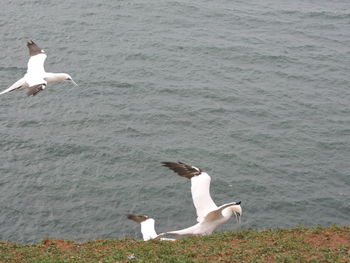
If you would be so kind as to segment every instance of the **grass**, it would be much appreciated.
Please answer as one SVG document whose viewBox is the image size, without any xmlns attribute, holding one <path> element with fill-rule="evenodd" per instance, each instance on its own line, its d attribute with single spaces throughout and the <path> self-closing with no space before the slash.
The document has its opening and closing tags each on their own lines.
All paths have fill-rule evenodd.
<svg viewBox="0 0 350 263">
<path fill-rule="evenodd" d="M 311 228 L 301 227 L 288 229 L 266 230 L 259 231 L 251 230 L 244 230 L 236 232 L 224 232 L 202 237 L 190 237 L 182 238 L 174 242 L 153 240 L 148 242 L 138 241 L 129 238 L 120 240 L 98 240 L 81 243 L 65 240 L 45 239 L 41 242 L 33 245 L 25 245 L 0 241 L 0 262 L 26 262 L 30 263 L 79 262 L 109 263 L 126 262 L 134 263 L 139 262 L 149 263 L 154 262 L 165 262 L 169 263 L 176 262 L 252 262 L 256 263 L 263 262 L 328 262 L 332 263 L 341 262 L 350 262 L 350 226 L 331 226 L 329 227 L 315 227 Z"/>
</svg>

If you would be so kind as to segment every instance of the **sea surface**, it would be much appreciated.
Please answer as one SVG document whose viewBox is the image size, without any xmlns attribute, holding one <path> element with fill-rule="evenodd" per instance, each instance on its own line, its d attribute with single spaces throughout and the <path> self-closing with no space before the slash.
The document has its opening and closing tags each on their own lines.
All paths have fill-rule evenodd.
<svg viewBox="0 0 350 263">
<path fill-rule="evenodd" d="M 196 217 L 190 194 L 190 181 L 161 166 L 161 161 L 180 161 L 197 166 L 212 176 L 211 195 L 218 205 L 241 200 L 243 211 L 242 223 L 237 225 L 234 218 L 218 229 L 232 231 L 249 228 L 258 229 L 338 224 L 343 225 L 350 223 L 350 4 L 347 0 L 326 1 L 222 0 L 163 1 L 158 0 L 52 1 L 37 0 L 19 1 L 3 0 L 0 11 L 0 88 L 5 89 L 25 74 L 29 55 L 26 42 L 33 39 L 48 55 L 45 65 L 47 72 L 68 72 L 79 86 L 68 83 L 51 83 L 35 97 L 27 97 L 23 89 L 0 96 L 0 240 L 28 243 L 38 242 L 47 237 L 85 241 L 99 238 L 116 239 L 127 237 L 141 239 L 139 225 L 125 218 L 128 213 L 144 214 L 155 218 L 158 232 L 175 230 L 194 225 Z"/>
</svg>

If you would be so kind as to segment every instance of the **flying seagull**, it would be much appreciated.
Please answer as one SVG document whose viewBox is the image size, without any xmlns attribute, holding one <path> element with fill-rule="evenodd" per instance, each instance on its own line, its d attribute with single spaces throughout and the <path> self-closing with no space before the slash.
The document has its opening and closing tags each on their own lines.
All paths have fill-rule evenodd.
<svg viewBox="0 0 350 263">
<path fill-rule="evenodd" d="M 30 96 L 30 95 L 34 96 L 44 89 L 47 85 L 48 82 L 55 82 L 69 80 L 75 85 L 77 85 L 73 80 L 69 74 L 63 73 L 49 73 L 45 71 L 44 67 L 44 63 L 47 56 L 44 50 L 43 50 L 36 44 L 32 41 L 26 43 L 29 50 L 30 57 L 27 66 L 27 72 L 24 77 L 20 79 L 8 88 L 1 92 L 0 91 L 0 95 L 4 94 L 11 91 L 18 89 L 27 89 L 27 95 Z"/>
<path fill-rule="evenodd" d="M 166 232 L 166 234 L 185 235 L 209 235 L 220 225 L 228 221 L 233 214 L 235 215 L 238 223 L 240 222 L 240 218 L 242 214 L 241 201 L 228 203 L 220 206 L 219 207 L 215 204 L 210 195 L 210 185 L 211 177 L 206 173 L 202 171 L 198 168 L 181 162 L 162 162 L 163 166 L 167 167 L 172 170 L 180 176 L 185 177 L 191 180 L 191 190 L 193 202 L 196 210 L 198 223 L 190 227 L 181 230 Z"/>
<path fill-rule="evenodd" d="M 146 241 L 160 237 L 160 241 L 161 240 L 171 241 L 175 241 L 177 239 L 165 238 L 161 238 L 164 234 L 164 233 L 157 235 L 156 231 L 155 230 L 155 220 L 145 215 L 142 215 L 128 214 L 128 219 L 132 220 L 138 223 L 140 223 L 141 227 L 141 231 L 143 238 L 144 241 Z"/>
</svg>

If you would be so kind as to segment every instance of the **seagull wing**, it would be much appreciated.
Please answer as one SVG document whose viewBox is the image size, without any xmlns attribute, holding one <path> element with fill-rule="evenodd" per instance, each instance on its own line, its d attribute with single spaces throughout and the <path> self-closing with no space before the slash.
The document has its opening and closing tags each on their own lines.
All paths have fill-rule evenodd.
<svg viewBox="0 0 350 263">
<path fill-rule="evenodd" d="M 36 85 L 32 86 L 27 89 L 27 95 L 30 96 L 34 96 L 36 95 L 45 88 L 45 85 L 41 84 Z"/>
<path fill-rule="evenodd" d="M 27 42 L 27 46 L 29 51 L 29 55 L 32 56 L 34 56 L 41 53 L 45 53 L 44 50 L 43 50 L 35 43 L 31 40 L 32 41 Z"/>
<path fill-rule="evenodd" d="M 180 176 L 190 179 L 194 176 L 199 175 L 201 172 L 201 170 L 193 166 L 188 165 L 181 162 L 162 162 L 163 166 L 167 167 L 172 170 Z"/>
<path fill-rule="evenodd" d="M 45 61 L 47 57 L 47 55 L 43 53 L 33 56 L 31 56 L 29 60 L 28 59 L 27 70 L 27 74 L 38 74 L 40 75 L 45 73 L 44 64 Z"/>
<path fill-rule="evenodd" d="M 33 74 L 40 75 L 45 73 L 44 67 L 44 63 L 46 59 L 47 55 L 46 55 L 44 50 L 43 50 L 36 44 L 32 41 L 28 41 L 30 42 L 27 42 L 27 45 L 29 52 L 30 57 L 28 63 L 27 67 L 28 67 L 27 71 L 27 75 L 29 75 Z"/>
<path fill-rule="evenodd" d="M 140 223 L 141 227 L 141 231 L 143 238 L 144 241 L 148 241 L 148 240 L 156 238 L 158 236 L 155 230 L 155 220 L 152 218 L 147 217 L 149 216 L 139 215 L 130 214 L 126 217 L 129 219 L 134 221 Z"/>
<path fill-rule="evenodd" d="M 44 62 L 47 56 L 47 55 L 43 53 L 33 56 L 31 56 L 28 62 L 28 67 L 27 72 L 24 77 L 25 80 L 29 87 L 41 84 L 47 84 L 47 82 L 44 78 L 46 73 L 44 69 Z"/>
<path fill-rule="evenodd" d="M 201 171 L 199 168 L 185 164 L 181 162 L 162 162 L 162 164 L 175 172 L 180 176 L 185 177 L 191 180 L 191 190 L 193 202 L 196 209 L 197 217 L 197 221 L 200 222 L 209 212 L 217 209 L 218 208 L 212 199 L 210 195 L 210 185 L 211 177 L 206 173 Z"/>
<path fill-rule="evenodd" d="M 223 210 L 228 207 L 235 205 L 237 205 L 237 203 L 236 202 L 232 202 L 221 206 L 217 209 L 208 213 L 204 218 L 203 222 L 212 222 L 220 219 L 224 217 L 222 214 L 222 210 Z"/>
<path fill-rule="evenodd" d="M 32 41 L 26 43 L 29 50 L 30 57 L 27 66 L 27 72 L 24 77 L 19 80 L 11 86 L 5 90 L 0 93 L 0 95 L 14 90 L 23 87 L 27 88 L 36 85 L 40 84 L 44 84 L 48 83 L 44 80 L 45 69 L 44 71 L 44 63 L 47 56 L 44 51 L 39 47 Z"/>
<path fill-rule="evenodd" d="M 148 219 L 148 217 L 144 215 L 137 215 L 133 214 L 129 214 L 128 213 L 127 218 L 134 221 L 138 223 L 140 223 Z"/>
<path fill-rule="evenodd" d="M 142 222 L 141 223 L 141 230 L 143 237 L 144 241 L 148 241 L 148 240 L 156 238 L 158 236 L 155 230 L 155 220 L 152 218 L 148 218 L 148 219 Z"/>
<path fill-rule="evenodd" d="M 23 86 L 27 86 L 27 85 L 24 78 L 22 78 L 20 79 L 8 88 L 1 92 L 0 91 L 0 95 L 4 94 L 8 92 L 10 92 L 17 89 L 21 88 Z"/>
<path fill-rule="evenodd" d="M 218 208 L 214 201 L 212 199 L 210 193 L 210 184 L 211 178 L 207 173 L 203 172 L 200 175 L 192 177 L 191 180 L 191 190 L 193 202 L 196 209 L 197 215 L 197 221 L 200 222 L 204 219 L 206 215 L 212 211 L 217 209 Z"/>
</svg>

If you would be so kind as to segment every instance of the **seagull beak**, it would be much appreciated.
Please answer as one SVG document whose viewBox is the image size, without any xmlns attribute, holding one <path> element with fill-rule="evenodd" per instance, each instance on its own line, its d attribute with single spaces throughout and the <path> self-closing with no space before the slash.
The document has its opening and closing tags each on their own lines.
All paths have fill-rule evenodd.
<svg viewBox="0 0 350 263">
<path fill-rule="evenodd" d="M 73 79 L 69 80 L 76 86 L 78 86 L 78 85 Z"/>
<path fill-rule="evenodd" d="M 238 224 L 242 223 L 241 222 L 241 214 L 237 212 L 235 212 L 236 219 Z"/>
</svg>

